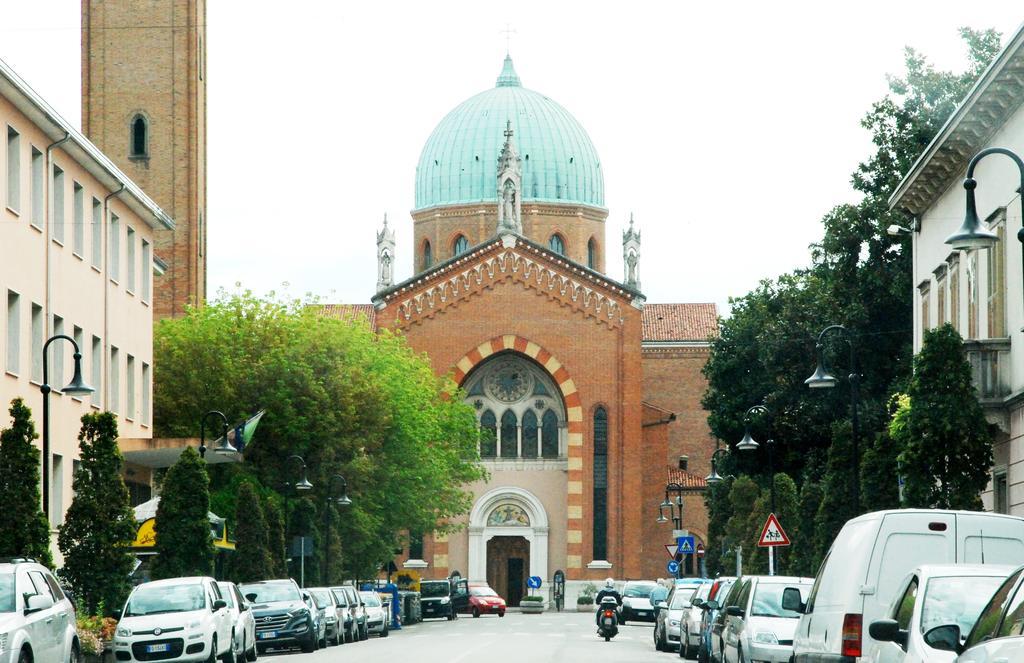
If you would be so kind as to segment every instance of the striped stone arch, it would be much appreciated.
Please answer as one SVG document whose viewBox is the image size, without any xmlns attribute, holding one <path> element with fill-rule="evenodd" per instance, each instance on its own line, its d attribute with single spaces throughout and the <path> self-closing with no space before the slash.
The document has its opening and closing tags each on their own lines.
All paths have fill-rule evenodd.
<svg viewBox="0 0 1024 663">
<path fill-rule="evenodd" d="M 514 351 L 533 359 L 549 373 L 562 394 L 566 410 L 568 487 L 567 504 L 567 574 L 570 579 L 580 579 L 583 565 L 583 455 L 584 428 L 582 403 L 574 381 L 568 371 L 557 358 L 538 344 L 516 335 L 502 335 L 485 342 L 471 350 L 456 363 L 453 378 L 461 386 L 467 375 L 478 365 L 492 355 L 506 351 Z"/>
</svg>

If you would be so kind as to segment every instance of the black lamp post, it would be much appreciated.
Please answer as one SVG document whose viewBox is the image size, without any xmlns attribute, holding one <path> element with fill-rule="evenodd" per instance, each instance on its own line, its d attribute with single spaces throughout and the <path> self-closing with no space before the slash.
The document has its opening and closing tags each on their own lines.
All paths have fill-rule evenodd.
<svg viewBox="0 0 1024 663">
<path fill-rule="evenodd" d="M 339 474 L 334 474 L 329 481 L 329 490 L 324 511 L 325 523 L 325 537 L 323 547 L 324 552 L 323 575 L 323 582 L 329 586 L 331 584 L 329 576 L 329 552 L 331 528 L 330 505 L 332 502 L 339 507 L 352 505 L 352 501 L 347 494 L 347 481 Z M 340 487 L 340 490 L 335 490 L 336 486 Z"/>
<path fill-rule="evenodd" d="M 711 485 L 715 485 L 721 483 L 725 479 L 717 471 L 717 465 L 719 457 L 728 454 L 728 449 L 722 448 L 718 448 L 713 454 L 711 458 L 711 472 L 705 479 L 706 482 Z"/>
<path fill-rule="evenodd" d="M 946 239 L 945 243 L 950 244 L 954 249 L 963 250 L 982 248 L 989 248 L 998 242 L 998 236 L 982 226 L 977 210 L 975 192 L 977 183 L 973 176 L 977 163 L 983 158 L 992 154 L 1001 154 L 1008 157 L 1015 162 L 1020 172 L 1020 191 L 1024 190 L 1024 161 L 1013 152 L 1005 148 L 993 147 L 981 151 L 970 160 L 963 186 L 967 192 L 966 201 L 966 212 L 964 221 L 960 228 Z M 1024 227 L 1018 233 L 1018 239 L 1024 243 Z M 1024 198 L 1021 203 L 1024 212 Z"/>
<path fill-rule="evenodd" d="M 42 493 L 43 511 L 48 523 L 50 522 L 50 458 L 49 413 L 49 396 L 52 389 L 48 381 L 48 363 L 47 350 L 50 344 L 57 340 L 65 340 L 71 343 L 74 349 L 74 371 L 72 380 L 61 392 L 72 395 L 84 395 L 93 393 L 95 389 L 83 381 L 81 370 L 81 355 L 79 347 L 72 337 L 61 334 L 50 337 L 44 344 L 42 350 L 43 371 L 42 382 L 40 388 L 43 398 L 42 468 Z"/>
<path fill-rule="evenodd" d="M 222 424 L 222 433 L 219 444 L 214 449 L 215 453 L 226 454 L 234 454 L 239 452 L 228 440 L 227 437 L 229 426 L 227 418 L 221 411 L 216 410 L 212 410 L 202 416 L 200 426 L 200 445 L 198 450 L 201 458 L 205 458 L 205 454 L 207 450 L 205 443 L 205 432 L 206 422 L 210 415 L 214 415 L 220 419 Z"/>
<path fill-rule="evenodd" d="M 851 332 L 841 325 L 830 325 L 820 332 L 816 346 L 817 356 L 817 364 L 814 374 L 804 381 L 811 388 L 833 388 L 838 384 L 838 380 L 828 369 L 824 348 L 824 339 L 828 333 L 838 333 L 847 343 L 850 350 L 850 372 L 848 379 L 850 383 L 851 407 L 852 448 L 854 461 L 853 496 L 855 508 L 860 512 L 860 463 L 859 440 L 859 390 L 860 376 L 857 370 L 856 350 Z"/>
<path fill-rule="evenodd" d="M 283 484 L 289 492 L 294 492 L 297 497 L 299 492 L 309 492 L 314 486 L 307 480 L 307 468 L 304 459 L 300 456 L 296 454 L 292 454 L 285 460 L 286 466 L 289 464 L 295 465 L 292 461 L 297 461 L 297 466 L 301 474 L 301 480 L 295 481 L 294 482 L 286 480 Z M 286 493 L 285 498 L 285 534 L 286 540 L 289 535 L 289 521 L 288 496 Z M 304 561 L 305 547 L 303 543 L 300 553 Z M 291 544 L 288 541 L 286 545 Z M 301 585 L 304 585 L 304 579 Z"/>
<path fill-rule="evenodd" d="M 752 414 L 771 415 L 770 410 L 764 405 L 759 404 L 748 408 L 744 416 L 745 433 L 741 441 L 736 444 L 735 449 L 742 451 L 754 451 L 758 449 L 760 445 L 752 436 L 750 430 L 750 419 Z M 773 439 L 767 439 L 765 443 L 768 455 L 768 459 L 770 480 L 770 505 L 771 513 L 775 513 L 776 509 L 776 496 L 774 480 L 773 449 L 775 443 Z"/>
</svg>

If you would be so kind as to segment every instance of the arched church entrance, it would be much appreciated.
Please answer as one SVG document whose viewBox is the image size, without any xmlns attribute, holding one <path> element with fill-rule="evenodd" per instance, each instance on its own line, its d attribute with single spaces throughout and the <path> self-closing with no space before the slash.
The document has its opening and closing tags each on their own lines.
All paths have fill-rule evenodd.
<svg viewBox="0 0 1024 663">
<path fill-rule="evenodd" d="M 469 528 L 469 582 L 486 582 L 512 605 L 516 606 L 525 593 L 527 577 L 535 575 L 549 581 L 548 562 L 548 520 L 546 511 L 538 498 L 527 490 L 513 486 L 502 486 L 491 490 L 480 497 L 471 510 Z"/>
<path fill-rule="evenodd" d="M 530 557 L 530 544 L 524 536 L 496 536 L 487 542 L 487 580 L 489 585 L 512 606 L 518 606 L 526 591 L 526 583 Z"/>
</svg>

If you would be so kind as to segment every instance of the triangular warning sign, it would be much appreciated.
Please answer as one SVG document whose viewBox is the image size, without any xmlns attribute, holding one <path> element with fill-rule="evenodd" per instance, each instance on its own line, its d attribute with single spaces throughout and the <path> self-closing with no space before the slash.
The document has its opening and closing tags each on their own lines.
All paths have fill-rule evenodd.
<svg viewBox="0 0 1024 663">
<path fill-rule="evenodd" d="M 664 546 L 669 555 L 670 559 L 674 559 L 676 555 L 677 551 L 677 544 L 668 544 Z"/>
<path fill-rule="evenodd" d="M 774 513 L 771 513 L 765 523 L 757 544 L 759 547 L 786 546 L 790 545 L 790 541 Z"/>
</svg>

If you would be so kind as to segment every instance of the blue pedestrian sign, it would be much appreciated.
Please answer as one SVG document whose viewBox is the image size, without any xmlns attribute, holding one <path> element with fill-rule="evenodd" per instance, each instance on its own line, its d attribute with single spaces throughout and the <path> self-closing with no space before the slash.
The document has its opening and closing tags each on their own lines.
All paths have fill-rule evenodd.
<svg viewBox="0 0 1024 663">
<path fill-rule="evenodd" d="M 674 560 L 670 560 L 667 565 L 667 572 L 673 577 L 677 575 L 679 570 L 679 563 Z"/>
<path fill-rule="evenodd" d="M 684 555 L 693 554 L 695 553 L 695 541 L 693 536 L 677 537 L 677 552 Z"/>
<path fill-rule="evenodd" d="M 542 580 L 540 576 L 530 576 L 527 581 L 527 586 L 532 589 L 539 589 L 542 584 Z"/>
</svg>

